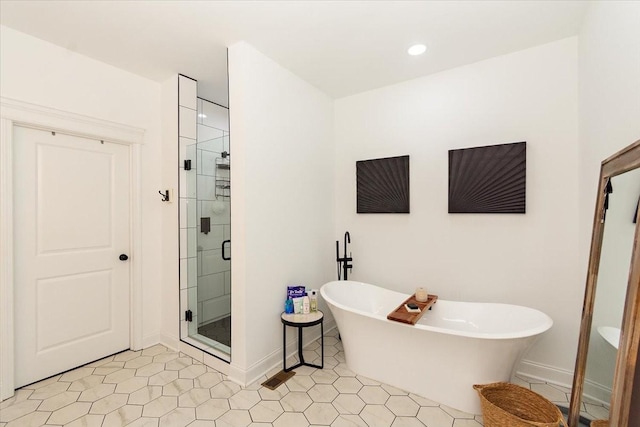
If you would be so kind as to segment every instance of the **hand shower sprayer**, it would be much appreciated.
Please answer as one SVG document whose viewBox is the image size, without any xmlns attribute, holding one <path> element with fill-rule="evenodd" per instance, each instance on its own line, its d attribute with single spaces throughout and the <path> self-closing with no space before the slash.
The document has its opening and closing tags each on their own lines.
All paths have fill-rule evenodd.
<svg viewBox="0 0 640 427">
<path fill-rule="evenodd" d="M 351 243 L 350 238 L 350 233 L 346 230 L 344 237 L 344 255 L 341 259 L 339 248 L 339 241 L 336 241 L 336 256 L 338 275 L 338 280 L 341 280 L 341 269 L 343 270 L 344 280 L 348 280 L 348 270 L 352 269 L 353 265 L 349 263 L 354 259 L 351 256 L 351 252 L 347 257 L 347 253 L 348 244 Z"/>
</svg>

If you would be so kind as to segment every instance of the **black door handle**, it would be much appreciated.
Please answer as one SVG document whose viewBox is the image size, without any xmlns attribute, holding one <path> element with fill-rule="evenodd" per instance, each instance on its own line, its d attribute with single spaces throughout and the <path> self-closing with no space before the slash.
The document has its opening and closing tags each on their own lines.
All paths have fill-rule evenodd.
<svg viewBox="0 0 640 427">
<path fill-rule="evenodd" d="M 126 254 L 122 254 L 119 256 L 119 260 L 124 261 L 128 260 L 128 256 Z"/>
<path fill-rule="evenodd" d="M 222 243 L 222 259 L 225 260 L 231 260 L 231 256 L 227 257 L 225 253 L 226 243 L 231 243 L 231 240 L 224 240 Z"/>
</svg>

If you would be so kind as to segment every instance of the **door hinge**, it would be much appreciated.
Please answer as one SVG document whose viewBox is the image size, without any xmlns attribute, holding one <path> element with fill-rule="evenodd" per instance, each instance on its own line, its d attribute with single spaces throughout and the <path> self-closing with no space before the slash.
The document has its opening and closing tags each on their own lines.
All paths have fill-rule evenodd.
<svg viewBox="0 0 640 427">
<path fill-rule="evenodd" d="M 189 322 L 192 322 L 193 318 L 193 315 L 191 310 L 187 310 L 186 312 L 185 310 L 185 320 Z"/>
</svg>

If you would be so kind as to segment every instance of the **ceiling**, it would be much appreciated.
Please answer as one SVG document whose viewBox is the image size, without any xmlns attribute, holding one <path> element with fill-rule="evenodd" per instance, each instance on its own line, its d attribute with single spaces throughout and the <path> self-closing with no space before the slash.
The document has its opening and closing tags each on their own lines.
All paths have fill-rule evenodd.
<svg viewBox="0 0 640 427">
<path fill-rule="evenodd" d="M 0 4 L 0 23 L 82 54 L 159 82 L 179 72 L 199 80 L 199 95 L 227 106 L 226 47 L 243 40 L 333 98 L 338 98 L 392 84 L 556 40 L 577 34 L 588 3 L 583 1 L 246 1 L 76 1 L 22 1 L 2 0 Z M 424 55 L 413 57 L 406 54 L 407 47 L 416 43 L 427 44 L 428 50 Z"/>
</svg>

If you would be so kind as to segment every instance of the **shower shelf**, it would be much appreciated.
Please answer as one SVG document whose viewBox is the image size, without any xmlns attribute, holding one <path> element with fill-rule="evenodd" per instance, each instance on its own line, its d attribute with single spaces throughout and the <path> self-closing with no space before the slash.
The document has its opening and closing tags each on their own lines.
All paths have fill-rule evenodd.
<svg viewBox="0 0 640 427">
<path fill-rule="evenodd" d="M 216 179 L 215 182 L 215 194 L 216 198 L 219 196 L 226 197 L 230 197 L 230 180 L 228 179 Z"/>
<path fill-rule="evenodd" d="M 222 157 L 217 157 L 215 160 L 216 171 L 215 184 L 215 195 L 216 199 L 219 197 L 230 198 L 230 179 L 229 175 L 230 167 L 230 161 L 228 153 L 226 151 L 222 153 Z"/>
<path fill-rule="evenodd" d="M 217 169 L 228 170 L 230 169 L 230 163 L 228 159 L 227 158 L 223 158 L 220 157 L 216 158 L 215 163 Z"/>
</svg>

